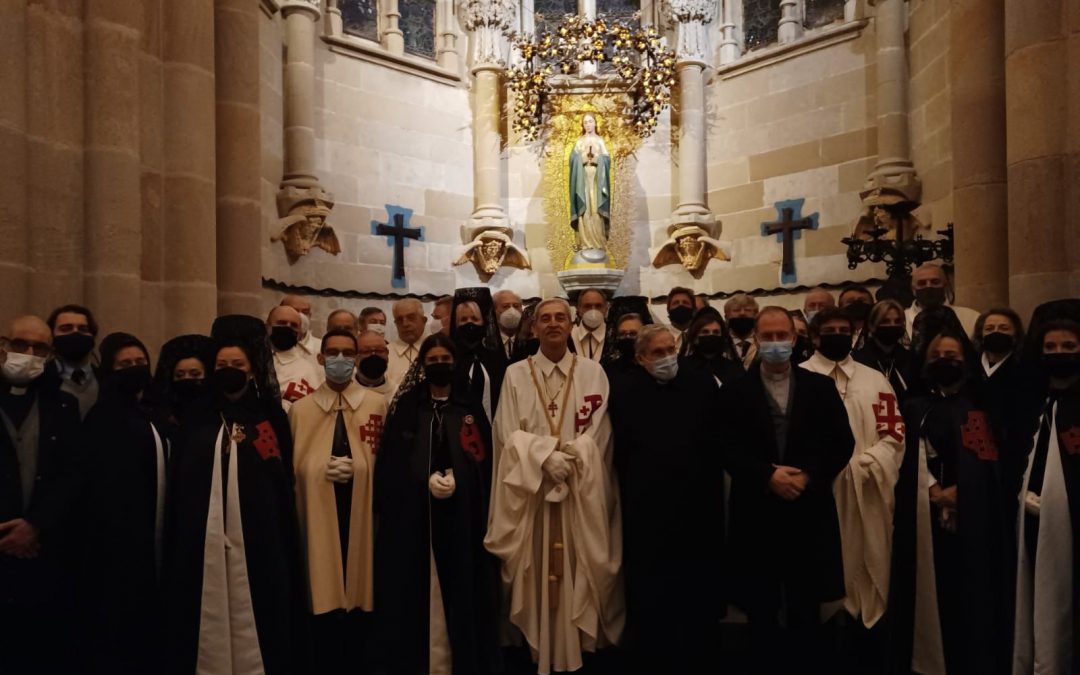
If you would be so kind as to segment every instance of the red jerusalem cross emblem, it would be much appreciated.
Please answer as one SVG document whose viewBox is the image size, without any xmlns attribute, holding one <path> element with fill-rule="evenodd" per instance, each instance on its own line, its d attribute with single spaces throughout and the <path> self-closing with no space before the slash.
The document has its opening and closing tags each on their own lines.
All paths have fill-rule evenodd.
<svg viewBox="0 0 1080 675">
<path fill-rule="evenodd" d="M 905 425 L 902 417 L 897 410 L 897 399 L 893 393 L 879 392 L 879 402 L 873 404 L 877 432 L 880 437 L 890 436 L 897 441 L 903 442 L 905 433 Z"/>
<path fill-rule="evenodd" d="M 989 461 L 997 461 L 999 457 L 999 451 L 989 425 L 986 415 L 983 411 L 974 410 L 968 412 L 967 422 L 961 427 L 961 435 L 963 447 L 974 453 L 980 460 Z"/>
<path fill-rule="evenodd" d="M 380 415 L 370 415 L 366 423 L 360 426 L 360 441 L 369 443 L 373 454 L 377 454 L 379 448 L 383 427 L 383 417 Z"/>
<path fill-rule="evenodd" d="M 299 400 L 314 392 L 315 388 L 311 387 L 304 379 L 297 381 L 292 381 L 288 383 L 285 390 L 282 395 L 283 399 L 291 403 L 294 403 Z"/>
<path fill-rule="evenodd" d="M 1066 453 L 1071 456 L 1080 455 L 1080 426 L 1074 426 L 1063 432 L 1060 432 L 1059 436 L 1061 444 L 1064 448 Z"/>
<path fill-rule="evenodd" d="M 269 421 L 264 421 L 255 426 L 259 436 L 253 442 L 255 449 L 263 460 L 281 457 L 277 436 L 272 426 Z"/>
<path fill-rule="evenodd" d="M 587 430 L 591 423 L 592 416 L 602 403 L 602 396 L 598 394 L 593 394 L 584 396 L 584 403 L 577 411 L 575 418 L 575 435 Z"/>
</svg>

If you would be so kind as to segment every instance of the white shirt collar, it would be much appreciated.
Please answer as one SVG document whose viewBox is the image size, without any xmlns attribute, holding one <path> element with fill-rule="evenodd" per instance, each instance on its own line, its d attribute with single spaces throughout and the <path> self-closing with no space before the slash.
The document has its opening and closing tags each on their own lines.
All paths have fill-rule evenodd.
<svg viewBox="0 0 1080 675">
<path fill-rule="evenodd" d="M 836 362 L 827 358 L 819 352 L 815 352 L 807 362 L 811 370 L 820 374 L 831 375 L 834 370 L 838 368 L 843 372 L 848 379 L 852 379 L 856 371 L 856 363 L 850 355 L 846 356 L 843 360 Z"/>
<path fill-rule="evenodd" d="M 317 404 L 323 411 L 328 413 L 332 411 L 338 400 L 339 393 L 330 388 L 328 384 L 324 382 L 312 395 Z M 364 398 L 366 389 L 355 381 L 352 381 L 340 395 L 349 409 L 354 411 L 358 409 Z"/>
<path fill-rule="evenodd" d="M 987 376 L 991 376 L 999 368 L 1011 357 L 1011 353 L 1006 355 L 1003 359 L 992 365 L 989 362 L 988 355 L 984 352 L 981 357 L 981 361 L 984 371 Z"/>
<path fill-rule="evenodd" d="M 532 359 L 545 377 L 549 377 L 554 369 L 557 367 L 564 376 L 568 376 L 574 356 L 568 349 L 563 357 L 557 363 L 552 361 L 544 355 L 542 351 L 538 351 Z"/>
<path fill-rule="evenodd" d="M 410 344 L 405 342 L 399 338 L 395 338 L 391 343 L 391 347 L 398 357 L 404 357 L 407 351 L 411 348 L 417 353 L 419 352 L 419 344 Z"/>
</svg>

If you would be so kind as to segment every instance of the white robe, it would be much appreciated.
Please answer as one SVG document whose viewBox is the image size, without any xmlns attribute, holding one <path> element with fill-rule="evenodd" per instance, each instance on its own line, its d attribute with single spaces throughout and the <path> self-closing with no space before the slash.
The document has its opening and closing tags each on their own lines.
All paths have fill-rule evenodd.
<svg viewBox="0 0 1080 675">
<path fill-rule="evenodd" d="M 606 324 L 602 323 L 598 328 L 590 331 L 587 327 L 582 324 L 575 325 L 571 331 L 571 337 L 577 354 L 582 357 L 599 362 L 603 353 L 606 334 Z M 593 354 L 590 356 L 589 342 L 593 342 Z M 591 340 L 587 337 L 591 335 Z"/>
<path fill-rule="evenodd" d="M 397 338 L 388 343 L 389 353 L 388 368 L 385 375 L 387 379 L 397 384 L 401 383 L 418 354 L 422 339 L 411 345 Z M 410 347 L 412 347 L 412 354 L 408 355 Z"/>
<path fill-rule="evenodd" d="M 884 614 L 888 599 L 891 567 L 893 516 L 895 508 L 895 488 L 905 449 L 904 440 L 905 428 L 895 394 L 889 383 L 879 371 L 856 362 L 849 356 L 837 363 L 816 352 L 802 367 L 835 380 L 834 369 L 839 368 L 843 375 L 837 386 L 844 403 L 855 440 L 855 448 L 849 463 L 834 481 L 833 489 L 840 525 L 845 583 L 844 607 L 853 617 L 860 618 L 866 627 L 872 627 Z"/>
<path fill-rule="evenodd" d="M 1036 560 L 1030 560 L 1025 542 L 1024 497 L 1027 493 L 1035 448 L 1030 453 L 1021 491 L 1018 539 L 1018 560 L 1013 667 L 1013 675 L 1067 675 L 1072 672 L 1074 631 L 1073 592 L 1073 532 L 1055 419 L 1057 408 L 1056 403 L 1051 412 L 1050 439 L 1041 494 Z"/>
<path fill-rule="evenodd" d="M 555 399 L 563 419 L 558 440 L 550 435 L 548 401 L 538 396 L 527 360 L 511 365 L 507 370 L 493 429 L 494 473 L 486 547 L 501 560 L 501 577 L 510 597 L 510 621 L 521 630 L 537 661 L 539 674 L 579 669 L 582 665 L 582 652 L 617 643 L 624 625 L 624 604 L 621 581 L 622 536 L 617 487 L 612 467 L 611 428 L 607 413 L 608 382 L 600 365 L 579 356 L 572 381 L 567 381 Z M 564 547 L 557 608 L 552 609 L 549 594 L 550 519 L 553 503 L 558 500 Z M 541 466 L 556 448 L 575 457 L 570 478 L 561 489 L 544 476 Z M 534 357 L 536 376 L 544 392 L 544 373 L 557 366 L 541 354 Z M 557 365 L 566 376 L 575 357 L 568 353 Z M 570 387 L 564 416 L 562 409 L 566 387 Z"/>
<path fill-rule="evenodd" d="M 298 345 L 286 351 L 274 351 L 273 358 L 275 372 L 281 391 L 283 408 L 287 412 L 293 403 L 309 395 L 321 386 L 324 380 L 324 375 L 321 369 L 316 368 L 306 355 L 305 351 Z"/>
</svg>

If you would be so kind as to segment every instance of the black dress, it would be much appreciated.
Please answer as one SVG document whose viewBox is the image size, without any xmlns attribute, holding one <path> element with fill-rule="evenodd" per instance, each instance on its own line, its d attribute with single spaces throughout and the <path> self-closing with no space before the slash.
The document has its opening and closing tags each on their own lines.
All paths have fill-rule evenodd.
<svg viewBox="0 0 1080 675">
<path fill-rule="evenodd" d="M 375 476 L 375 510 L 379 523 L 375 543 L 375 659 L 390 674 L 428 673 L 429 643 L 430 561 L 434 554 L 440 584 L 454 672 L 481 675 L 498 671 L 497 622 L 497 568 L 495 559 L 484 549 L 492 466 L 490 428 L 481 408 L 466 395 L 453 396 L 447 401 L 433 401 L 423 383 L 402 395 L 388 419 L 380 448 Z M 432 472 L 452 469 L 456 487 L 452 497 L 442 500 L 431 497 L 428 482 Z"/>
<path fill-rule="evenodd" d="M 852 358 L 856 361 L 881 372 L 888 380 L 897 396 L 898 401 L 903 405 L 908 389 L 917 381 L 918 373 L 915 369 L 915 355 L 906 347 L 897 343 L 891 350 L 885 350 L 873 337 L 867 337 L 860 348 L 852 351 Z"/>
<path fill-rule="evenodd" d="M 163 580 L 167 631 L 166 672 L 188 675 L 194 671 L 198 652 L 205 541 L 216 441 L 223 421 L 243 425 L 246 432 L 230 462 L 236 463 L 242 524 L 251 598 L 262 658 L 267 675 L 306 672 L 308 656 L 306 579 L 303 575 L 293 483 L 291 434 L 287 419 L 279 404 L 273 401 L 261 401 L 250 392 L 236 402 L 219 401 L 216 411 L 200 419 L 186 422 L 174 456 L 166 515 L 166 554 Z"/>
</svg>

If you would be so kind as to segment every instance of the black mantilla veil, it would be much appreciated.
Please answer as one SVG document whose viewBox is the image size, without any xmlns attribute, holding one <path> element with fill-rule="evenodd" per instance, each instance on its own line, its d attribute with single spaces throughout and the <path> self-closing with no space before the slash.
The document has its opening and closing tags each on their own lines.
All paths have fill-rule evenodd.
<svg viewBox="0 0 1080 675">
<path fill-rule="evenodd" d="M 1071 298 L 1051 301 L 1039 305 L 1033 312 L 1027 327 L 1027 331 L 1022 354 L 1022 360 L 1028 364 L 1039 364 L 1042 353 L 1042 346 L 1046 324 L 1060 320 L 1069 320 L 1080 324 L 1080 299 Z"/>
<path fill-rule="evenodd" d="M 225 315 L 214 320 L 211 330 L 214 356 L 220 347 L 236 344 L 244 350 L 251 362 L 254 381 L 258 397 L 264 401 L 273 401 L 280 405 L 281 401 L 281 393 L 273 362 L 273 353 L 268 337 L 265 323 L 256 317 L 245 315 Z"/>
<path fill-rule="evenodd" d="M 603 352 L 601 358 L 601 363 L 610 363 L 621 359 L 617 348 L 618 332 L 618 324 L 622 317 L 629 314 L 638 314 L 644 326 L 653 323 L 652 315 L 649 310 L 648 299 L 642 296 L 618 296 L 610 299 L 608 313 L 606 319 L 606 332 Z"/>
<path fill-rule="evenodd" d="M 433 347 L 443 347 L 449 350 L 454 357 L 454 363 L 458 361 L 458 352 L 452 339 L 441 332 L 437 332 L 425 338 L 421 344 L 418 354 L 401 381 L 388 409 L 388 416 L 393 416 L 398 404 L 408 393 L 424 384 L 426 380 L 423 364 L 427 354 Z"/>
<path fill-rule="evenodd" d="M 680 356 L 692 356 L 694 345 L 703 327 L 714 322 L 720 324 L 723 345 L 721 353 L 723 357 L 736 361 L 742 361 L 736 357 L 734 345 L 731 339 L 730 330 L 720 311 L 710 306 L 707 306 L 697 311 L 688 329 L 680 350 Z"/>
<path fill-rule="evenodd" d="M 948 306 L 939 306 L 922 310 L 916 317 L 913 323 L 911 339 L 911 347 L 913 352 L 920 357 L 919 365 L 921 366 L 930 342 L 939 334 L 943 332 L 953 333 L 964 337 L 963 344 L 965 351 L 965 361 L 967 361 L 969 352 L 974 355 L 974 348 L 955 312 Z"/>
<path fill-rule="evenodd" d="M 168 399 L 173 394 L 172 385 L 176 365 L 183 360 L 191 358 L 197 358 L 203 366 L 205 372 L 208 378 L 213 369 L 214 363 L 213 340 L 207 336 L 195 334 L 188 334 L 175 337 L 166 342 L 161 348 L 157 365 L 154 374 L 154 382 L 157 392 Z"/>
<path fill-rule="evenodd" d="M 453 297 L 451 309 L 449 335 L 455 344 L 460 344 L 456 326 L 457 308 L 467 302 L 475 302 L 479 308 L 485 331 L 482 346 L 491 349 L 501 349 L 498 324 L 495 317 L 494 304 L 490 290 L 486 287 L 469 287 L 455 290 Z"/>
</svg>

